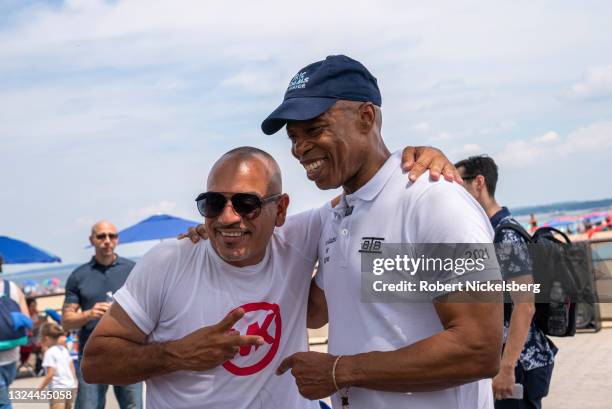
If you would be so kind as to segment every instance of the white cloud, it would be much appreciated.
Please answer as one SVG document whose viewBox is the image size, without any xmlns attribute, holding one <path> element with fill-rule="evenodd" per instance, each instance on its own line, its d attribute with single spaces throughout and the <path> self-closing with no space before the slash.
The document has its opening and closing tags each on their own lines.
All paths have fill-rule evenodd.
<svg viewBox="0 0 612 409">
<path fill-rule="evenodd" d="M 519 168 L 532 165 L 537 161 L 546 158 L 553 160 L 577 154 L 596 155 L 604 154 L 612 149 L 612 121 L 606 122 L 597 122 L 570 132 L 565 138 L 561 138 L 558 133 L 551 131 L 529 140 L 517 140 L 509 143 L 499 152 L 494 155 L 494 159 L 505 166 Z"/>
<path fill-rule="evenodd" d="M 429 123 L 427 122 L 420 122 L 416 124 L 414 124 L 411 128 L 411 129 L 417 132 L 426 132 L 430 130 L 431 128 Z"/>
<path fill-rule="evenodd" d="M 612 121 L 607 122 L 598 122 L 585 127 L 580 128 L 570 133 L 557 150 L 562 155 L 586 154 L 607 153 L 609 156 L 612 149 Z"/>
<path fill-rule="evenodd" d="M 534 142 L 543 144 L 555 142 L 559 140 L 559 136 L 556 132 L 552 131 L 550 131 L 543 135 L 534 139 Z"/>
<path fill-rule="evenodd" d="M 467 144 L 463 146 L 462 152 L 465 154 L 470 155 L 475 154 L 482 153 L 482 148 L 480 145 L 476 144 Z"/>
<path fill-rule="evenodd" d="M 520 168 L 533 164 L 542 154 L 544 150 L 531 141 L 517 140 L 507 144 L 502 151 L 494 155 L 494 158 L 498 164 L 509 167 Z"/>
<path fill-rule="evenodd" d="M 491 135 L 495 135 L 506 132 L 512 129 L 516 126 L 516 122 L 509 120 L 503 120 L 497 123 L 496 123 L 491 126 L 484 127 L 478 130 L 478 134 L 486 136 Z"/>
<path fill-rule="evenodd" d="M 220 86 L 224 87 L 235 88 L 240 92 L 254 94 L 264 94 L 276 92 L 282 89 L 282 81 L 279 85 L 279 75 L 268 72 L 256 72 L 253 70 L 248 71 L 243 71 L 222 80 Z"/>
<path fill-rule="evenodd" d="M 574 99 L 591 99 L 612 97 L 612 65 L 608 65 L 606 66 L 599 66 L 590 68 L 581 81 L 573 85 L 566 94 L 567 97 Z"/>
<path fill-rule="evenodd" d="M 166 214 L 172 214 L 177 207 L 177 203 L 172 201 L 166 200 L 162 200 L 161 202 L 147 206 L 141 208 L 130 212 L 130 218 L 137 219 L 139 220 L 153 215 Z"/>
<path fill-rule="evenodd" d="M 460 160 L 473 155 L 484 154 L 483 148 L 479 144 L 473 143 L 469 143 L 464 145 L 459 149 L 450 152 L 450 155 L 457 160 Z"/>
</svg>

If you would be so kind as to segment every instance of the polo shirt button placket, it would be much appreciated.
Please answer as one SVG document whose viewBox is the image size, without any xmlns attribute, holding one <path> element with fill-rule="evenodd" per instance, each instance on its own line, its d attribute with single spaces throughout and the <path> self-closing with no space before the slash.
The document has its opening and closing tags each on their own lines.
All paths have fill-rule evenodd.
<svg viewBox="0 0 612 409">
<path fill-rule="evenodd" d="M 347 267 L 350 255 L 349 256 L 350 242 L 350 236 L 349 231 L 350 223 L 352 215 L 346 215 L 342 220 L 340 227 L 340 239 L 341 259 L 340 263 L 341 267 Z M 353 201 L 347 198 L 347 206 L 353 206 Z"/>
</svg>

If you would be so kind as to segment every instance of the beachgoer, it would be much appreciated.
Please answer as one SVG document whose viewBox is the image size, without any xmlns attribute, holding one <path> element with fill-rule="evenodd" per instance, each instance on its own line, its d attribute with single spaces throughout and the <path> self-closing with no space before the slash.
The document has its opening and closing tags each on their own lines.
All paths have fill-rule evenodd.
<svg viewBox="0 0 612 409">
<path fill-rule="evenodd" d="M 541 399 L 547 395 L 553 367 L 556 348 L 536 326 L 533 320 L 535 309 L 533 298 L 527 299 L 525 293 L 509 293 L 510 297 L 504 305 L 505 344 L 501 361 L 500 370 L 493 380 L 493 386 L 496 409 L 541 409 Z M 478 201 L 487 214 L 494 229 L 503 223 L 513 223 L 520 227 L 520 223 L 514 219 L 508 209 L 499 205 L 495 199 L 496 187 L 498 179 L 498 169 L 493 159 L 487 156 L 476 156 L 460 161 L 456 165 L 462 176 L 466 190 Z M 524 238 L 513 230 L 501 228 L 495 237 L 495 242 L 512 247 L 512 252 L 498 251 L 497 255 L 504 280 L 511 280 L 522 283 L 533 283 L 532 262 Z M 523 399 L 505 399 L 512 395 L 515 383 L 523 384 Z"/>
<path fill-rule="evenodd" d="M 20 367 L 27 367 L 34 375 L 38 375 L 42 370 L 42 365 L 41 348 L 39 334 L 40 328 L 46 321 L 46 315 L 41 315 L 39 311 L 38 311 L 36 298 L 30 296 L 26 297 L 26 302 L 29 314 L 28 314 L 32 321 L 32 329 L 30 330 L 28 344 L 20 348 L 20 360 L 21 362 Z M 32 353 L 35 355 L 35 364 L 33 369 L 29 363 L 28 364 L 29 358 Z"/>
<path fill-rule="evenodd" d="M 531 232 L 534 232 L 538 227 L 538 223 L 534 214 L 532 212 L 530 215 L 529 225 L 530 225 Z"/>
<path fill-rule="evenodd" d="M 0 351 L 0 409 L 11 409 L 12 405 L 9 399 L 8 389 L 15 378 L 17 370 L 17 363 L 19 360 L 19 347 L 6 349 Z M 19 305 L 21 312 L 27 316 L 28 312 L 24 294 L 14 282 L 6 280 L 0 280 L 0 297 L 4 297 L 7 290 L 6 286 L 8 283 L 8 290 L 9 298 Z"/>
<path fill-rule="evenodd" d="M 309 301 L 320 314 L 318 324 L 324 323 L 329 315 L 329 353 L 302 352 L 286 357 L 277 372 L 283 374 L 290 370 L 301 394 L 312 400 L 331 395 L 334 408 L 342 408 L 348 402 L 350 409 L 393 408 L 481 408 L 493 406 L 490 379 L 498 371 L 502 334 L 502 304 L 429 302 L 425 303 L 368 303 L 361 300 L 361 259 L 359 251 L 367 240 L 373 238 L 386 243 L 490 243 L 494 235 L 485 213 L 460 185 L 443 181 L 434 182 L 423 176 L 413 183 L 407 183 L 401 171 L 399 153 L 391 154 L 381 138 L 381 98 L 376 80 L 362 64 L 345 56 L 332 56 L 301 69 L 291 80 L 283 102 L 261 125 L 266 134 L 275 133 L 286 124 L 294 155 L 304 167 L 308 178 L 323 190 L 343 186 L 344 193 L 323 231 L 318 250 L 326 256 L 319 264 L 316 282 Z M 482 271 L 481 281 L 500 280 L 499 268 Z M 457 294 L 452 293 L 440 299 L 453 299 Z"/>
<path fill-rule="evenodd" d="M 77 385 L 75 368 L 71 357 L 66 345 L 66 332 L 58 324 L 49 322 L 44 324 L 40 329 L 41 341 L 46 349 L 42 365 L 45 370 L 45 375 L 38 388 L 40 391 L 48 388 L 57 395 L 50 400 L 50 409 L 70 409 L 72 408 Z"/>
<path fill-rule="evenodd" d="M 91 333 L 101 318 L 110 306 L 108 294 L 114 294 L 125 282 L 135 263 L 131 260 L 120 257 L 114 251 L 118 243 L 119 238 L 115 226 L 107 221 L 100 221 L 92 226 L 91 233 L 89 240 L 95 250 L 95 254 L 89 262 L 80 266 L 72 272 L 67 280 L 65 290 L 66 294 L 62 314 L 62 327 L 68 331 L 79 330 L 79 362 L 82 356 L 82 351 Z M 106 392 L 109 385 L 105 384 L 89 384 L 84 381 L 78 369 L 77 374 L 79 387 L 75 403 L 75 409 L 104 409 L 106 401 Z M 142 384 L 121 386 L 115 384 L 114 391 L 121 409 L 142 409 Z"/>
</svg>

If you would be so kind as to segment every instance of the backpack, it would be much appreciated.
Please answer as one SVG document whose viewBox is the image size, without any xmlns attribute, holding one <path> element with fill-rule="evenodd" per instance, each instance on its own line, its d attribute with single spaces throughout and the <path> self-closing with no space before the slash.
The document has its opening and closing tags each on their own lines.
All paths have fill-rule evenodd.
<svg viewBox="0 0 612 409">
<path fill-rule="evenodd" d="M 31 319 L 22 313 L 19 304 L 10 297 L 10 284 L 8 280 L 3 280 L 4 286 L 4 292 L 0 296 L 0 350 L 8 350 L 28 343 L 28 330 L 32 328 L 32 323 Z"/>
<path fill-rule="evenodd" d="M 589 268 L 586 247 L 572 243 L 565 233 L 551 227 L 538 228 L 531 237 L 520 225 L 508 221 L 502 223 L 496 227 L 495 232 L 496 240 L 501 230 L 512 230 L 522 237 L 529 246 L 529 252 L 532 262 L 534 283 L 540 283 L 540 293 L 535 295 L 535 308 L 534 321 L 537 327 L 546 335 L 561 337 L 574 336 L 576 331 L 576 302 L 597 302 L 594 290 L 593 277 Z M 564 240 L 559 240 L 554 234 L 561 236 Z"/>
</svg>

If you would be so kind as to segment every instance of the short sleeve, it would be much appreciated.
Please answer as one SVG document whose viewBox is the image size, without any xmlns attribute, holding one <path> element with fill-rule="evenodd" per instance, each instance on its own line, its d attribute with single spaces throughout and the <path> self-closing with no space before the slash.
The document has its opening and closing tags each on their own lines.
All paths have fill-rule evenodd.
<svg viewBox="0 0 612 409">
<path fill-rule="evenodd" d="M 502 228 L 499 240 L 496 246 L 496 253 L 500 266 L 503 277 L 506 280 L 526 275 L 532 275 L 532 260 L 529 254 L 529 250 L 527 244 L 523 238 L 513 230 Z"/>
<path fill-rule="evenodd" d="M 416 237 L 412 238 L 414 243 L 493 243 L 493 231 L 489 221 L 479 204 L 461 186 L 444 181 L 440 181 L 431 185 L 419 196 L 407 223 L 413 223 L 416 228 Z"/>
<path fill-rule="evenodd" d="M 151 333 L 158 323 L 163 303 L 163 298 L 166 288 L 165 281 L 167 276 L 173 273 L 172 269 L 178 261 L 180 249 L 176 240 L 170 240 L 157 245 L 143 256 L 136 264 L 124 285 L 115 293 L 114 298 L 143 333 L 147 335 Z"/>
<path fill-rule="evenodd" d="M 467 244 L 469 250 L 471 244 L 483 244 L 482 254 L 492 255 L 481 258 L 484 268 L 466 272 L 450 274 L 446 273 L 445 277 L 455 283 L 464 283 L 468 281 L 493 281 L 502 280 L 498 262 L 494 256 L 493 239 L 493 231 L 485 212 L 463 187 L 443 181 L 431 184 L 419 197 L 415 207 L 407 222 L 414 224 L 416 232 L 413 243 L 449 244 L 452 246 L 423 246 L 427 251 L 431 251 L 430 257 L 438 257 L 436 248 L 440 247 L 451 253 L 455 259 L 472 257 L 466 255 L 466 246 L 462 245 L 457 246 L 454 244 Z M 448 292 L 435 293 L 436 297 Z"/>
<path fill-rule="evenodd" d="M 318 246 L 326 216 L 329 211 L 325 205 L 321 207 L 313 209 L 293 215 L 287 217 L 285 224 L 279 228 L 277 233 L 287 242 L 309 260 L 316 260 L 318 250 Z"/>
<path fill-rule="evenodd" d="M 48 350 L 45 354 L 43 359 L 42 366 L 47 368 L 48 367 L 56 368 L 58 363 L 58 357 L 57 352 L 59 352 L 58 349 L 53 347 Z"/>
<path fill-rule="evenodd" d="M 78 280 L 76 270 L 71 273 L 68 279 L 65 286 L 65 297 L 64 304 L 80 304 L 80 294 L 78 286 Z"/>
</svg>

